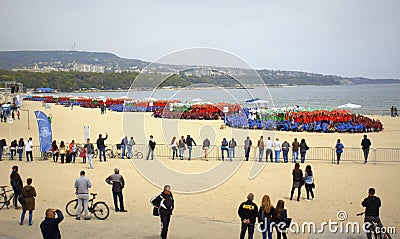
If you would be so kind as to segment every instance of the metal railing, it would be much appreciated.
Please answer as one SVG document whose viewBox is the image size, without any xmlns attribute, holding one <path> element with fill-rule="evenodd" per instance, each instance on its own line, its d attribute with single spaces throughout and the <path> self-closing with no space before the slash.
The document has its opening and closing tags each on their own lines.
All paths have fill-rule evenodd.
<svg viewBox="0 0 400 239">
<path fill-rule="evenodd" d="M 371 148 L 369 152 L 368 162 L 379 163 L 400 163 L 400 148 Z M 306 154 L 306 161 L 322 161 L 336 163 L 336 149 L 329 147 L 310 147 Z M 364 156 L 362 148 L 344 148 L 341 158 L 341 162 L 364 162 Z M 155 156 L 163 158 L 172 158 L 172 148 L 166 144 L 157 144 L 154 152 Z M 211 145 L 208 151 L 208 159 L 222 160 L 222 155 L 221 146 Z M 192 146 L 192 159 L 205 159 L 205 152 L 200 144 L 199 146 Z M 239 160 L 237 159 L 243 160 L 245 157 L 245 150 L 243 145 L 238 145 L 234 151 L 234 159 Z M 148 150 L 148 145 L 142 144 L 135 144 L 132 148 L 133 155 L 137 150 L 143 153 L 145 160 Z M 33 146 L 32 148 L 34 160 L 43 159 L 43 153 L 40 152 L 40 146 Z M 250 151 L 249 160 L 258 160 L 258 156 L 259 152 L 258 148 L 253 146 Z M 10 152 L 7 146 L 3 152 L 3 159 L 10 159 Z M 107 144 L 105 149 L 111 149 L 116 152 L 116 144 Z M 290 149 L 288 156 L 289 162 L 293 162 L 293 154 Z M 188 147 L 184 151 L 184 158 L 187 159 L 188 155 Z M 283 154 L 281 151 L 280 158 L 280 162 L 283 162 Z M 225 150 L 225 159 L 229 158 L 228 154 Z M 23 152 L 23 160 L 26 160 L 25 152 Z M 18 153 L 17 153 L 14 160 L 18 160 Z M 298 161 L 300 161 L 300 152 L 298 156 Z M 265 151 L 263 161 L 266 157 Z M 273 151 L 273 157 L 275 157 Z"/>
</svg>

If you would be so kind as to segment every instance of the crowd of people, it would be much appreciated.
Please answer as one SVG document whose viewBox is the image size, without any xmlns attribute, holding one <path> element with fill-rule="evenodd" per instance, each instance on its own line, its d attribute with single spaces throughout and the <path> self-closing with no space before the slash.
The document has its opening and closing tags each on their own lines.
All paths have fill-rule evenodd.
<svg viewBox="0 0 400 239">
<path fill-rule="evenodd" d="M 236 128 L 255 129 L 301 132 L 314 132 L 335 133 L 333 132 L 344 133 L 346 132 L 351 133 L 376 132 L 383 131 L 383 124 L 378 120 L 373 119 L 360 115 L 353 114 L 349 111 L 337 110 L 329 111 L 323 110 L 308 112 L 310 111 L 288 111 L 285 113 L 276 113 L 270 112 L 267 114 L 262 114 L 257 111 L 245 108 L 240 112 L 231 113 L 226 115 L 225 122 L 228 126 Z"/>
</svg>

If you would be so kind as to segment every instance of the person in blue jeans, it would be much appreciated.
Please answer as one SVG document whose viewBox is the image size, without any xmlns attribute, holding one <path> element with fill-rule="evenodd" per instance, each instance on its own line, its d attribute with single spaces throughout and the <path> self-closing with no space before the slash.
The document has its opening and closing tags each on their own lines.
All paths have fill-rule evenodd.
<svg viewBox="0 0 400 239">
<path fill-rule="evenodd" d="M 122 157 L 120 158 L 124 159 L 124 158 L 126 151 L 128 143 L 128 139 L 126 135 L 121 141 L 121 144 L 120 147 L 121 145 Z"/>
<path fill-rule="evenodd" d="M 278 163 L 279 163 L 280 154 L 281 150 L 281 144 L 278 138 L 277 137 L 275 142 L 274 140 L 273 146 L 274 144 L 275 158 L 275 162 Z"/>
<path fill-rule="evenodd" d="M 268 239 L 272 239 L 273 228 L 272 223 L 275 217 L 275 210 L 271 203 L 271 201 L 269 195 L 264 195 L 262 199 L 261 206 L 258 214 L 259 216 L 258 220 L 260 227 L 262 233 L 263 239 L 266 239 L 268 234 Z"/>
<path fill-rule="evenodd" d="M 301 139 L 300 147 L 301 163 L 304 163 L 306 158 L 306 153 L 309 148 L 305 141 L 305 139 Z"/>
<path fill-rule="evenodd" d="M 196 143 L 190 135 L 187 135 L 186 142 L 186 143 L 188 150 L 188 160 L 191 160 L 191 158 L 193 143 L 196 147 L 197 144 Z"/>
<path fill-rule="evenodd" d="M 344 145 L 340 142 L 340 139 L 338 139 L 337 142 L 336 147 L 335 145 L 337 157 L 337 164 L 339 165 L 341 159 L 341 155 L 343 152 Z"/>
<path fill-rule="evenodd" d="M 28 178 L 27 181 L 27 185 L 24 187 L 22 191 L 23 205 L 22 209 L 23 209 L 21 216 L 20 223 L 22 226 L 25 218 L 26 211 L 29 211 L 29 220 L 28 222 L 31 227 L 32 223 L 32 214 L 34 209 L 35 211 L 35 202 L 36 192 L 34 187 L 30 185 L 33 183 L 31 178 Z"/>
<path fill-rule="evenodd" d="M 102 155 L 104 159 L 104 162 L 106 162 L 105 148 L 106 146 L 105 147 L 105 142 L 103 141 L 107 140 L 108 136 L 107 132 L 105 138 L 102 138 L 102 134 L 99 134 L 99 138 L 97 140 L 97 142 L 96 142 L 99 153 L 99 159 L 101 163 L 102 161 Z"/>
<path fill-rule="evenodd" d="M 296 163 L 297 161 L 299 149 L 300 145 L 298 141 L 297 142 L 297 138 L 294 138 L 294 142 L 292 142 L 292 146 L 293 158 L 293 162 Z"/>
<path fill-rule="evenodd" d="M 286 141 L 284 141 L 283 145 L 282 143 L 282 148 L 284 163 L 288 163 L 288 155 L 290 146 L 288 142 Z"/>
<path fill-rule="evenodd" d="M 222 157 L 222 161 L 224 161 L 224 151 L 228 152 L 227 153 L 227 156 L 229 156 L 228 153 L 229 155 L 228 146 L 228 140 L 227 142 L 226 138 L 223 138 L 222 142 L 221 143 L 221 149 Z"/>
</svg>

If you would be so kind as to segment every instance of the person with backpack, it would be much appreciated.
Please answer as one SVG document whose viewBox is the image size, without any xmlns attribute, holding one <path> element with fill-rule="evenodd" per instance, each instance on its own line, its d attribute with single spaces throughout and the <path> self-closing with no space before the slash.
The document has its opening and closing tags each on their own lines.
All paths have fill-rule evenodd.
<svg viewBox="0 0 400 239">
<path fill-rule="evenodd" d="M 343 152 L 344 145 L 341 142 L 339 138 L 337 141 L 336 147 L 335 145 L 337 157 L 337 164 L 339 165 L 341 159 L 341 155 Z"/>
<path fill-rule="evenodd" d="M 151 205 L 152 204 L 154 208 L 153 213 L 154 216 L 159 216 L 161 221 L 161 232 L 160 237 L 161 239 L 165 239 L 167 238 L 168 230 L 172 213 L 174 208 L 174 201 L 170 185 L 165 185 L 164 188 L 163 192 L 159 195 L 155 196 L 151 201 Z"/>
</svg>

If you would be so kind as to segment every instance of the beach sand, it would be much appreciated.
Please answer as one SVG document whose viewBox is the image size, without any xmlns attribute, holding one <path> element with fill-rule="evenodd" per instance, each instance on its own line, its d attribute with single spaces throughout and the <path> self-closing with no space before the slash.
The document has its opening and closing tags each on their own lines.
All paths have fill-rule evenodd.
<svg viewBox="0 0 400 239">
<path fill-rule="evenodd" d="M 12 208 L 0 210 L 0 237 L 15 238 L 40 238 L 39 224 L 43 220 L 45 208 L 59 208 L 64 212 L 65 219 L 60 226 L 63 238 L 159 238 L 160 223 L 158 218 L 152 216 L 152 207 L 149 202 L 152 197 L 161 192 L 160 188 L 142 176 L 138 169 L 156 169 L 159 163 L 180 172 L 193 174 L 216 168 L 230 170 L 238 166 L 237 171 L 217 187 L 198 193 L 174 193 L 176 204 L 169 231 L 169 238 L 239 238 L 240 220 L 237 215 L 238 206 L 251 191 L 255 194 L 255 203 L 260 204 L 263 194 L 269 194 L 274 205 L 280 198 L 285 201 L 289 217 L 300 224 L 306 221 L 312 221 L 318 224 L 329 220 L 338 221 L 335 214 L 342 209 L 348 213 L 348 221 L 362 222 L 362 218 L 354 216 L 363 210 L 360 203 L 366 196 L 369 187 L 376 187 L 377 195 L 382 198 L 381 217 L 386 226 L 400 227 L 398 199 L 400 179 L 398 175 L 400 167 L 399 163 L 373 163 L 365 165 L 359 162 L 343 162 L 340 166 L 332 164 L 328 161 L 310 161 L 315 175 L 316 201 L 304 201 L 305 191 L 303 187 L 301 201 L 289 201 L 291 186 L 291 172 L 293 164 L 267 164 L 255 178 L 249 180 L 249 172 L 259 163 L 252 160 L 241 164 L 238 157 L 232 162 L 223 162 L 212 159 L 208 162 L 198 159 L 190 161 L 170 160 L 166 156 L 154 160 L 135 162 L 125 159 L 109 159 L 101 164 L 98 159 L 94 159 L 94 170 L 88 170 L 88 164 L 81 164 L 81 158 L 77 158 L 77 163 L 61 165 L 50 160 L 42 161 L 37 159 L 32 163 L 27 163 L 24 156 L 24 162 L 10 161 L 4 157 L 0 165 L 0 185 L 9 185 L 9 176 L 12 165 L 18 165 L 20 173 L 24 181 L 29 177 L 33 177 L 33 184 L 38 194 L 33 219 L 33 226 L 27 226 L 27 218 L 24 226 L 19 225 L 20 211 Z M 189 133 L 200 144 L 205 135 L 218 144 L 224 136 L 229 139 L 233 134 L 240 145 L 249 133 L 254 144 L 260 135 L 275 137 L 292 142 L 293 138 L 306 138 L 309 147 L 334 147 L 337 138 L 341 139 L 346 148 L 359 147 L 362 134 L 281 133 L 253 130 L 228 129 L 220 130 L 221 121 L 173 120 L 153 119 L 149 113 L 131 113 L 127 114 L 111 112 L 101 116 L 99 109 L 70 108 L 52 105 L 50 109 L 46 109 L 36 102 L 24 102 L 24 110 L 30 109 L 30 129 L 28 130 L 27 111 L 21 111 L 22 120 L 16 120 L 12 125 L 12 139 L 32 137 L 34 145 L 38 145 L 38 131 L 33 111 L 40 110 L 53 116 L 53 138 L 69 142 L 73 139 L 78 142 L 84 142 L 83 126 L 89 125 L 93 142 L 99 133 L 109 133 L 109 138 L 105 143 L 114 144 L 120 142 L 124 132 L 133 136 L 138 144 L 146 144 L 148 134 L 153 134 L 158 144 L 168 144 L 172 135 L 185 135 Z M 65 213 L 65 206 L 68 201 L 75 198 L 73 184 L 81 170 L 86 170 L 86 174 L 93 184 L 92 192 L 98 193 L 97 199 L 106 202 L 111 210 L 109 218 L 103 222 L 94 218 L 89 221 L 77 221 Z M 400 130 L 399 119 L 387 117 L 371 116 L 381 120 L 385 128 L 384 132 L 368 134 L 374 147 L 389 148 L 399 148 L 398 135 Z M 114 168 L 119 168 L 126 181 L 124 197 L 127 213 L 114 212 L 111 189 L 103 180 L 112 173 Z M 174 192 L 174 187 L 191 188 L 195 189 L 201 186 L 203 182 L 195 177 L 182 179 L 178 178 L 170 178 L 166 175 L 157 175 L 161 178 L 165 177 L 165 184 L 170 183 Z M 0 138 L 6 138 L 9 144 L 10 124 L 0 123 Z M 288 238 L 327 238 L 320 235 L 294 234 L 289 233 Z M 261 233 L 255 232 L 255 238 L 261 238 Z M 360 238 L 366 237 L 361 233 Z"/>
</svg>

